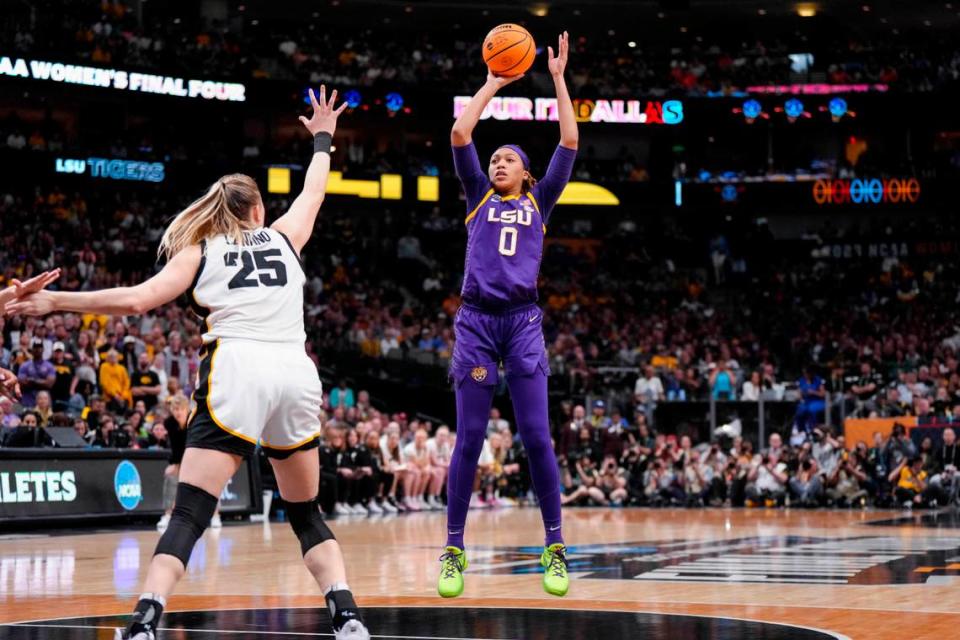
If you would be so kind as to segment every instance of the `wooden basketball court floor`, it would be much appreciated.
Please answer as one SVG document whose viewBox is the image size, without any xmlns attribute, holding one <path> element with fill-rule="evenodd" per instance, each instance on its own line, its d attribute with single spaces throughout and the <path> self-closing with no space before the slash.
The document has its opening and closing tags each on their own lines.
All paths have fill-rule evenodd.
<svg viewBox="0 0 960 640">
<path fill-rule="evenodd" d="M 879 511 L 566 509 L 564 522 L 573 579 L 567 598 L 554 598 L 543 593 L 536 563 L 543 537 L 537 509 L 471 510 L 466 539 L 471 560 L 463 597 L 444 601 L 435 594 L 435 581 L 444 533 L 444 515 L 438 512 L 375 518 L 341 518 L 331 523 L 345 551 L 350 581 L 375 637 L 436 639 L 605 638 L 960 638 L 960 516 L 954 511 L 908 513 Z M 159 534 L 149 528 L 116 525 L 107 530 L 0 532 L 0 639 L 112 639 L 111 630 L 131 609 Z M 286 523 L 228 523 L 221 531 L 207 531 L 194 553 L 186 578 L 170 601 L 161 638 L 184 640 L 330 637 L 323 599 L 300 561 L 298 544 Z"/>
</svg>

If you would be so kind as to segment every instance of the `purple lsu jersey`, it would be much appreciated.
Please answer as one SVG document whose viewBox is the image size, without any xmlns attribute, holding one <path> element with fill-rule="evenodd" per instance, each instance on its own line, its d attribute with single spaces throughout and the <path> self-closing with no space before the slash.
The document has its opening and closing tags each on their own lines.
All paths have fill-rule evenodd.
<svg viewBox="0 0 960 640">
<path fill-rule="evenodd" d="M 466 217 L 467 241 L 462 298 L 465 303 L 485 310 L 501 311 L 535 303 L 537 299 L 537 283 L 545 233 L 550 214 L 570 178 L 576 154 L 575 150 L 558 145 L 544 177 L 526 194 L 502 197 L 494 191 L 487 174 L 482 168 L 474 144 L 453 148 L 455 168 L 463 186 L 469 212 Z"/>
</svg>

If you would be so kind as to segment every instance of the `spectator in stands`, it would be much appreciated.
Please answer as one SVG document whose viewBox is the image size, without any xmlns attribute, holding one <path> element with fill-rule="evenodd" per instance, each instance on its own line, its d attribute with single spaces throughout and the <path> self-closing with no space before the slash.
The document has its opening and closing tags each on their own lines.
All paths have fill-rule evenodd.
<svg viewBox="0 0 960 640">
<path fill-rule="evenodd" d="M 752 371 L 749 379 L 743 383 L 740 400 L 746 402 L 754 402 L 759 401 L 762 387 L 761 375 L 759 371 Z"/>
<path fill-rule="evenodd" d="M 54 343 L 51 363 L 55 371 L 55 381 L 51 391 L 54 411 L 66 411 L 70 408 L 69 404 L 76 390 L 78 381 L 73 364 L 65 359 L 65 346 L 63 342 L 59 341 Z"/>
<path fill-rule="evenodd" d="M 662 382 L 655 374 L 654 368 L 648 365 L 644 369 L 644 375 L 637 380 L 634 390 L 634 399 L 638 410 L 642 411 L 646 414 L 648 424 L 654 425 L 654 412 L 658 402 L 663 402 L 666 398 Z"/>
<path fill-rule="evenodd" d="M 371 429 L 364 438 L 364 442 L 359 448 L 360 454 L 358 461 L 361 467 L 369 468 L 370 472 L 365 478 L 363 482 L 367 485 L 363 492 L 369 499 L 367 506 L 369 512 L 374 514 L 383 513 L 398 513 L 397 508 L 386 499 L 385 494 L 393 484 L 393 477 L 385 471 L 382 454 L 379 443 L 380 433 Z"/>
<path fill-rule="evenodd" d="M 735 377 L 725 360 L 721 359 L 718 363 L 711 363 L 710 368 L 709 381 L 712 397 L 718 400 L 731 401 L 736 400 L 736 382 Z"/>
<path fill-rule="evenodd" d="M 769 454 L 765 456 L 758 456 L 757 460 L 752 463 L 747 476 L 746 494 L 747 498 L 747 506 L 757 506 L 763 504 L 768 507 L 776 506 L 785 498 L 788 479 L 786 464 Z"/>
<path fill-rule="evenodd" d="M 130 379 L 127 369 L 120 361 L 120 355 L 116 350 L 112 349 L 106 353 L 106 361 L 101 364 L 99 381 L 101 392 L 109 408 L 121 413 L 133 404 Z"/>
<path fill-rule="evenodd" d="M 600 478 L 595 461 L 589 456 L 584 456 L 576 459 L 574 463 L 576 473 L 573 484 L 573 491 L 561 497 L 561 504 L 566 505 L 593 501 L 599 504 L 605 504 L 606 498 L 599 486 Z"/>
<path fill-rule="evenodd" d="M 87 421 L 77 416 L 73 421 L 73 428 L 76 434 L 82 438 L 87 445 L 91 444 L 95 435 L 89 428 Z"/>
<path fill-rule="evenodd" d="M 35 411 L 26 411 L 22 416 L 20 425 L 13 429 L 7 431 L 3 446 L 13 448 L 36 448 L 53 446 L 53 441 L 49 434 L 40 425 L 38 416 Z"/>
<path fill-rule="evenodd" d="M 370 510 L 378 506 L 372 501 L 373 495 L 371 491 L 373 487 L 371 480 L 373 473 L 373 469 L 361 448 L 361 437 L 359 428 L 345 429 L 345 454 L 349 460 L 349 466 L 353 471 L 352 481 L 354 485 L 351 497 L 347 504 L 347 508 L 357 515 L 366 515 L 376 512 Z"/>
<path fill-rule="evenodd" d="M 114 417 L 108 413 L 100 416 L 96 435 L 92 443 L 93 447 L 112 448 L 129 448 L 131 444 L 131 440 L 129 434 L 125 431 L 119 428 Z"/>
<path fill-rule="evenodd" d="M 42 390 L 48 391 L 53 388 L 56 378 L 56 372 L 52 364 L 43 358 L 44 344 L 43 340 L 35 337 L 30 343 L 30 351 L 32 358 L 21 365 L 18 372 L 18 376 L 22 392 L 20 403 L 27 408 L 35 407 L 37 393 Z"/>
<path fill-rule="evenodd" d="M 859 376 L 849 388 L 855 400 L 855 415 L 863 417 L 870 415 L 876 408 L 875 398 L 884 385 L 883 375 L 874 371 L 869 361 L 861 362 Z"/>
<path fill-rule="evenodd" d="M 798 386 L 801 393 L 801 401 L 798 406 L 795 421 L 798 430 L 809 434 L 815 425 L 821 423 L 825 409 L 825 398 L 826 394 L 824 380 L 819 376 L 814 374 L 809 367 L 804 367 L 802 378 L 798 382 Z"/>
<path fill-rule="evenodd" d="M 832 475 L 838 463 L 840 455 L 843 450 L 843 446 L 839 439 L 834 439 L 828 428 L 820 426 L 814 429 L 812 433 L 812 441 L 811 454 L 816 460 L 820 472 L 826 475 Z"/>
<path fill-rule="evenodd" d="M 331 407 L 348 409 L 355 406 L 355 402 L 354 393 L 352 389 L 348 387 L 346 379 L 341 379 L 338 385 L 330 393 L 330 403 Z"/>
<path fill-rule="evenodd" d="M 428 434 L 425 429 L 420 428 L 415 431 L 414 440 L 403 448 L 403 459 L 408 468 L 404 486 L 404 505 L 412 511 L 429 510 L 438 510 L 444 508 L 438 498 L 443 485 L 435 482 L 436 476 L 430 464 L 430 453 L 427 446 Z M 434 492 L 424 501 L 424 494 L 429 488 Z"/>
<path fill-rule="evenodd" d="M 917 449 L 907 433 L 905 427 L 899 423 L 895 423 L 892 429 L 891 436 L 887 441 L 884 448 L 884 460 L 886 469 L 892 470 L 900 466 L 917 455 Z M 896 483 L 896 479 L 890 481 Z"/>
<path fill-rule="evenodd" d="M 398 423 L 392 421 L 387 427 L 385 433 L 381 438 L 381 448 L 383 463 L 383 468 L 387 476 L 393 478 L 388 490 L 385 484 L 387 502 L 399 511 L 407 511 L 406 507 L 397 501 L 396 494 L 398 487 L 404 484 L 404 478 L 407 472 L 407 466 L 404 462 L 400 444 L 400 427 Z"/>
<path fill-rule="evenodd" d="M 832 475 L 826 479 L 827 493 L 828 497 L 838 506 L 866 505 L 868 475 L 866 469 L 866 443 L 860 442 L 850 455 L 845 450 L 840 461 Z"/>
<path fill-rule="evenodd" d="M 0 332 L 0 368 L 9 369 L 11 365 L 10 361 L 12 355 L 9 349 L 5 345 L 5 338 L 2 332 Z"/>
<path fill-rule="evenodd" d="M 50 422 L 54 412 L 52 406 L 51 394 L 47 391 L 38 391 L 36 399 L 36 404 L 34 411 L 39 422 L 39 426 L 45 428 L 50 426 Z"/>
<path fill-rule="evenodd" d="M 823 485 L 820 473 L 820 469 L 815 458 L 811 456 L 806 456 L 800 462 L 800 467 L 795 476 L 789 479 L 789 488 L 800 506 L 807 507 L 818 507 L 823 489 Z"/>
<path fill-rule="evenodd" d="M 645 495 L 649 504 L 653 506 L 679 506 L 684 504 L 686 500 L 686 494 L 682 486 L 682 479 L 675 471 L 672 463 L 656 458 L 648 469 L 647 476 L 645 480 Z"/>
<path fill-rule="evenodd" d="M 333 427 L 329 432 L 328 439 L 329 447 L 332 452 L 337 484 L 337 501 L 334 507 L 334 514 L 339 515 L 359 514 L 359 510 L 354 506 L 359 504 L 359 474 L 356 468 L 354 459 L 350 454 L 347 442 L 347 433 L 351 430 L 341 427 Z"/>
<path fill-rule="evenodd" d="M 686 375 L 684 369 L 677 367 L 666 378 L 666 383 L 664 384 L 665 394 L 665 399 L 669 402 L 684 402 L 688 400 Z"/>
<path fill-rule="evenodd" d="M 147 411 L 152 410 L 157 404 L 163 388 L 158 374 L 152 368 L 150 357 L 144 352 L 137 357 L 137 369 L 132 378 L 131 395 L 134 401 L 142 400 Z"/>
<path fill-rule="evenodd" d="M 0 420 L 3 420 L 0 424 L 0 431 L 5 432 L 7 428 L 11 429 L 19 425 L 21 421 L 20 415 L 16 412 L 13 401 L 8 395 L 0 395 Z"/>
<path fill-rule="evenodd" d="M 919 455 L 901 462 L 894 471 L 898 479 L 895 490 L 896 499 L 905 508 L 922 505 L 925 500 L 934 500 L 926 482 L 927 474 L 922 470 L 923 460 Z"/>
<path fill-rule="evenodd" d="M 929 485 L 939 491 L 947 504 L 952 504 L 956 502 L 960 488 L 960 480 L 957 470 L 960 465 L 960 453 L 956 441 L 956 435 L 954 429 L 948 427 L 943 430 L 942 438 L 944 442 L 934 451 L 934 463 Z"/>
<path fill-rule="evenodd" d="M 430 465 L 434 472 L 433 485 L 430 490 L 430 494 L 434 499 L 438 508 L 442 506 L 440 495 L 445 485 L 452 457 L 453 445 L 451 441 L 449 427 L 445 425 L 440 425 L 433 436 L 427 440 L 427 447 L 430 459 Z M 509 431 L 509 423 L 505 427 Z"/>
<path fill-rule="evenodd" d="M 691 449 L 685 458 L 683 466 L 683 483 L 686 501 L 686 506 L 692 506 L 697 507 L 705 505 L 711 489 L 711 484 L 713 477 L 713 468 L 709 465 L 702 464 L 699 451 Z"/>
<path fill-rule="evenodd" d="M 601 434 L 607 430 L 611 424 L 611 419 L 606 414 L 606 403 L 602 400 L 596 400 L 593 404 L 593 412 L 589 421 L 594 433 L 601 433 Z"/>
<path fill-rule="evenodd" d="M 490 411 L 490 415 L 487 426 L 486 433 L 488 437 L 494 433 L 499 433 L 505 424 L 508 428 L 510 423 L 501 417 L 501 413 L 499 409 L 493 406 Z"/>
<path fill-rule="evenodd" d="M 561 466 L 565 465 L 571 452 L 573 451 L 579 441 L 580 435 L 582 428 L 588 426 L 586 416 L 585 407 L 581 405 L 577 405 L 573 408 L 572 415 L 572 419 L 561 426 L 560 431 L 554 438 L 556 451 L 558 458 L 558 462 Z"/>
</svg>

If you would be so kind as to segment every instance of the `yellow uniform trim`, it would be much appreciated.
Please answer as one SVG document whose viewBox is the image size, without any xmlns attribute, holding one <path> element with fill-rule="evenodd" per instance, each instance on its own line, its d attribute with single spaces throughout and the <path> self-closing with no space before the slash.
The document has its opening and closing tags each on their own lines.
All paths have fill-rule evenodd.
<svg viewBox="0 0 960 640">
<path fill-rule="evenodd" d="M 538 213 L 542 214 L 541 210 L 537 201 L 533 195 L 531 190 L 527 195 L 531 202 L 534 206 Z"/>
<path fill-rule="evenodd" d="M 212 378 L 214 370 L 215 358 L 216 352 L 220 345 L 220 340 L 218 339 L 210 356 L 210 369 L 207 380 L 207 393 L 206 402 L 208 411 L 211 418 L 218 427 L 230 434 L 241 439 L 256 445 L 257 441 L 249 436 L 233 430 L 222 423 L 216 416 L 213 410 L 211 402 L 212 390 Z"/>
<path fill-rule="evenodd" d="M 491 187 L 483 197 L 480 202 L 467 216 L 465 220 L 465 224 L 468 224 L 477 214 L 480 208 L 495 191 Z"/>
<path fill-rule="evenodd" d="M 537 212 L 541 215 L 542 220 L 542 214 L 541 210 L 537 201 L 533 195 L 532 192 L 528 192 L 527 195 Z M 543 234 L 546 234 L 547 230 L 546 225 L 542 223 Z"/>
<path fill-rule="evenodd" d="M 519 199 L 522 194 L 516 194 L 514 195 L 510 195 L 501 197 L 501 201 L 506 201 Z"/>
<path fill-rule="evenodd" d="M 269 444 L 264 440 L 262 438 L 260 443 L 262 447 L 277 450 L 290 450 L 298 448 L 312 441 L 320 436 L 322 432 L 318 431 L 304 440 L 295 444 L 282 446 Z"/>
</svg>

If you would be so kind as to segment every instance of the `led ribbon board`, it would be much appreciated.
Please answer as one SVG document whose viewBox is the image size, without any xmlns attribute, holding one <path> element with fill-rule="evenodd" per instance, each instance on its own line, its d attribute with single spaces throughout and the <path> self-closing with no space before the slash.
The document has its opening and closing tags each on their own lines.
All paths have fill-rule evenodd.
<svg viewBox="0 0 960 640">
<path fill-rule="evenodd" d="M 579 122 L 600 122 L 622 124 L 653 124 L 676 125 L 681 123 L 684 117 L 683 103 L 679 100 L 655 101 L 608 99 L 589 100 L 585 99 L 573 99 L 574 111 Z M 481 114 L 481 119 L 491 119 L 506 121 L 558 121 L 557 98 L 494 97 Z M 468 96 L 455 96 L 454 101 L 454 118 L 458 117 L 472 98 Z"/>
<path fill-rule="evenodd" d="M 865 205 L 876 204 L 914 204 L 920 199 L 921 186 L 917 178 L 901 178 L 879 179 L 862 178 L 858 179 L 816 180 L 812 188 L 812 195 L 815 202 L 820 206 L 847 204 Z"/>
<path fill-rule="evenodd" d="M 0 77 L 21 78 L 143 93 L 209 100 L 232 101 L 246 101 L 246 86 L 240 83 L 221 82 L 142 73 L 109 68 L 103 68 L 4 56 L 0 56 Z"/>
</svg>

